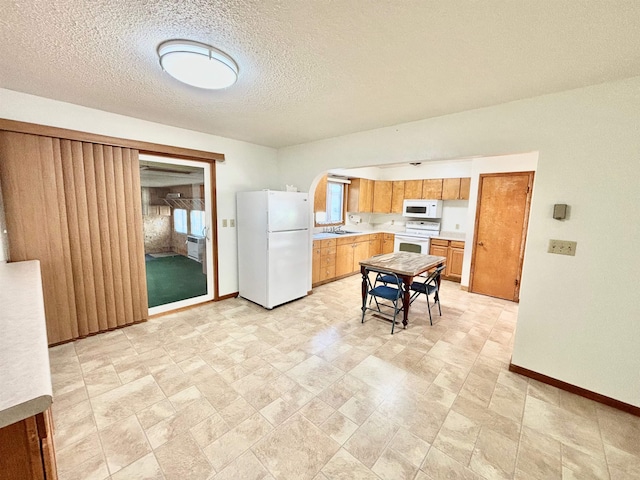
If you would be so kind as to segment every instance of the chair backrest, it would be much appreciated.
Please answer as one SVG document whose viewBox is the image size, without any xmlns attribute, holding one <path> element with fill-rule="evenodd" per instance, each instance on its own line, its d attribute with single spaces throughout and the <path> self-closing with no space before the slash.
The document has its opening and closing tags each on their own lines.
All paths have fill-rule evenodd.
<svg viewBox="0 0 640 480">
<path fill-rule="evenodd" d="M 446 265 L 442 265 L 438 267 L 432 272 L 431 272 L 427 278 L 424 283 L 426 284 L 430 284 L 434 282 L 437 282 L 438 278 L 440 277 L 442 272 L 446 267 Z"/>
<path fill-rule="evenodd" d="M 375 287 L 372 285 L 368 274 L 371 273 L 376 273 L 378 278 L 381 275 L 393 277 L 395 281 L 396 285 L 400 285 L 401 281 L 395 273 L 373 267 L 365 267 L 365 273 L 367 280 L 369 288 Z"/>
</svg>

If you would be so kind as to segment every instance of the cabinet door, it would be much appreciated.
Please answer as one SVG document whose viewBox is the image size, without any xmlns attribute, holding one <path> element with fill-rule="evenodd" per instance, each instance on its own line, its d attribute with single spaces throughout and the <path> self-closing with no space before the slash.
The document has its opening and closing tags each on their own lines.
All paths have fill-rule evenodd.
<svg viewBox="0 0 640 480">
<path fill-rule="evenodd" d="M 326 204 L 327 182 L 327 174 L 321 178 L 318 184 L 315 191 L 314 200 L 314 214 L 318 212 L 326 212 Z"/>
<path fill-rule="evenodd" d="M 353 267 L 354 249 L 353 244 L 345 244 L 343 245 L 338 245 L 337 248 L 335 270 L 335 276 L 340 276 L 348 274 L 352 272 Z"/>
<path fill-rule="evenodd" d="M 462 267 L 464 255 L 464 249 L 458 248 L 450 247 L 447 265 L 448 275 L 450 277 L 459 280 L 461 279 Z"/>
<path fill-rule="evenodd" d="M 359 212 L 359 204 L 361 184 L 362 179 L 358 178 L 352 178 L 351 182 L 348 186 L 347 205 L 347 212 Z"/>
<path fill-rule="evenodd" d="M 393 234 L 384 234 L 384 236 L 381 253 L 385 254 L 388 253 L 392 253 L 394 249 L 394 245 L 395 235 Z"/>
<path fill-rule="evenodd" d="M 374 181 L 367 179 L 362 179 L 361 191 L 360 206 L 360 212 L 367 213 L 372 212 L 373 210 Z"/>
<path fill-rule="evenodd" d="M 382 235 L 374 234 L 376 235 L 371 235 L 369 242 L 369 249 L 368 253 L 369 257 L 380 254 L 381 253 L 382 245 Z"/>
<path fill-rule="evenodd" d="M 459 199 L 468 200 L 470 195 L 470 180 L 472 180 L 468 177 L 464 177 L 466 178 L 460 178 L 460 190 Z"/>
<path fill-rule="evenodd" d="M 392 181 L 379 181 L 377 180 L 373 182 L 374 186 L 373 203 L 372 211 L 376 213 L 391 213 L 392 191 Z"/>
<path fill-rule="evenodd" d="M 391 209 L 391 213 L 395 213 L 402 214 L 403 203 L 405 192 L 405 181 L 392 181 L 392 192 Z"/>
<path fill-rule="evenodd" d="M 405 180 L 404 193 L 404 199 L 422 199 L 423 180 Z"/>
<path fill-rule="evenodd" d="M 460 178 L 448 178 L 443 180 L 442 189 L 442 200 L 456 200 L 459 198 L 460 190 Z"/>
<path fill-rule="evenodd" d="M 420 198 L 425 199 L 442 199 L 442 195 L 443 179 L 424 179 L 423 182 L 423 186 L 422 193 Z"/>
<path fill-rule="evenodd" d="M 443 257 L 448 258 L 448 247 L 440 245 L 434 245 L 433 242 L 430 246 L 430 255 L 439 256 Z M 447 264 L 445 268 L 442 273 L 443 276 L 448 276 L 449 264 L 447 260 Z"/>
<path fill-rule="evenodd" d="M 312 262 L 312 284 L 315 284 L 320 281 L 321 261 L 321 249 L 319 245 L 317 246 L 314 244 L 317 242 L 314 242 Z"/>
<path fill-rule="evenodd" d="M 354 249 L 353 247 L 354 252 L 352 272 L 360 271 L 360 267 L 359 262 L 366 259 L 370 257 L 369 250 L 369 241 L 363 241 L 354 244 Z"/>
</svg>

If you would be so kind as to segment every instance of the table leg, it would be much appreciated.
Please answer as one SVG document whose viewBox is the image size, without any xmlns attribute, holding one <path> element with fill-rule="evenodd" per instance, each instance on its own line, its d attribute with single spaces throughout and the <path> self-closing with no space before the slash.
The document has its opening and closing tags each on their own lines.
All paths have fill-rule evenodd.
<svg viewBox="0 0 640 480">
<path fill-rule="evenodd" d="M 408 316 L 410 304 L 410 288 L 412 281 L 413 277 L 406 276 L 402 276 L 403 288 L 403 327 L 406 328 L 408 323 Z"/>
<path fill-rule="evenodd" d="M 367 285 L 367 279 L 366 268 L 363 266 L 361 266 L 362 284 L 361 288 L 362 300 L 362 309 L 361 309 L 363 313 L 364 314 L 366 307 Z"/>
</svg>

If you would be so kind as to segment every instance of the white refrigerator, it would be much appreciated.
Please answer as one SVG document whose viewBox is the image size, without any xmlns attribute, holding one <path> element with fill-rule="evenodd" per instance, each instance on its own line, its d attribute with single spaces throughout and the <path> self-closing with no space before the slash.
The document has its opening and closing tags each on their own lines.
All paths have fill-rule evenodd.
<svg viewBox="0 0 640 480">
<path fill-rule="evenodd" d="M 264 190 L 253 192 L 237 192 L 237 224 L 239 280 L 239 295 L 268 309 L 307 295 L 310 278 L 310 207 L 307 193 Z"/>
</svg>

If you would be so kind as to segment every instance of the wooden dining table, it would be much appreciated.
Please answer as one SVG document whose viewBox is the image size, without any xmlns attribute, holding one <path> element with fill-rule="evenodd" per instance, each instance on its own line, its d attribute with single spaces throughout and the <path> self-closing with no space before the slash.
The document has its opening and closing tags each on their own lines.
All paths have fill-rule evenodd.
<svg viewBox="0 0 640 480">
<path fill-rule="evenodd" d="M 387 272 L 396 274 L 402 281 L 403 291 L 403 325 L 406 329 L 408 322 L 408 316 L 410 304 L 410 288 L 414 277 L 434 268 L 446 264 L 446 257 L 429 255 L 411 252 L 400 251 L 386 254 L 377 255 L 359 262 L 361 267 L 362 281 L 362 308 L 364 312 L 366 306 L 367 288 L 367 274 L 366 270 L 368 267 Z M 438 279 L 438 287 L 440 280 Z"/>
</svg>

